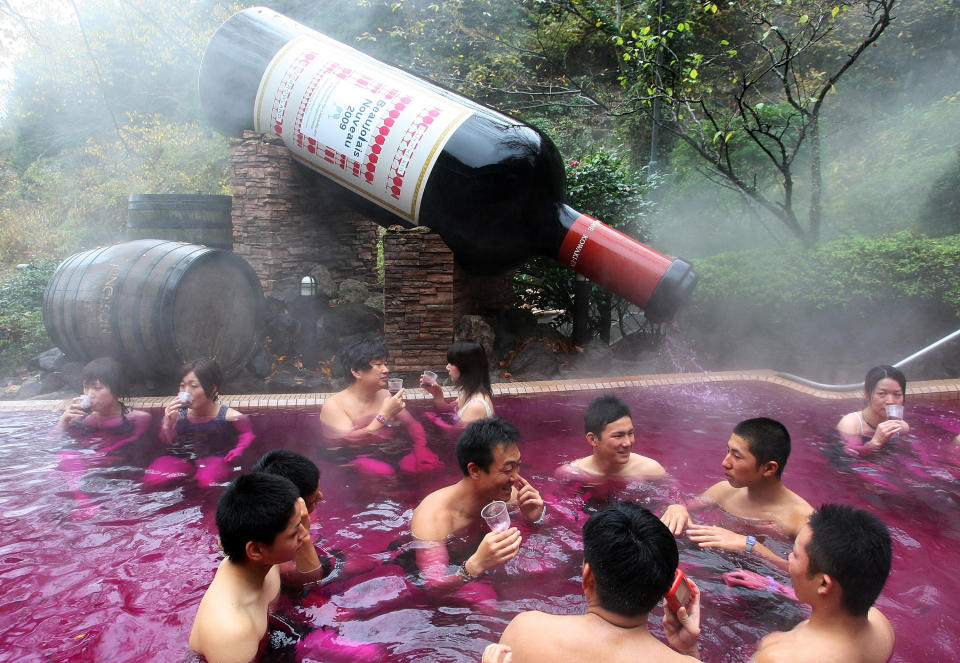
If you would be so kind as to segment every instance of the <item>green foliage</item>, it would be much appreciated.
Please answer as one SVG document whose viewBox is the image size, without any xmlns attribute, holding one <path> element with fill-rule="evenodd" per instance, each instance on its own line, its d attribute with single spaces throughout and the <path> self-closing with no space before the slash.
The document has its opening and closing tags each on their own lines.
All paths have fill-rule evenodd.
<svg viewBox="0 0 960 663">
<path fill-rule="evenodd" d="M 577 210 L 600 220 L 643 242 L 649 242 L 651 232 L 646 218 L 653 205 L 647 196 L 656 184 L 644 171 L 633 169 L 618 152 L 601 148 L 597 149 L 580 159 L 570 159 L 566 165 L 568 203 Z M 514 286 L 520 304 L 531 308 L 564 311 L 552 321 L 556 326 L 571 322 L 575 273 L 550 259 L 536 258 L 529 261 L 518 271 Z M 629 303 L 592 284 L 591 293 L 590 331 L 594 334 L 608 332 L 611 306 L 623 317 L 629 307 Z"/>
<path fill-rule="evenodd" d="M 822 244 L 813 250 L 787 249 L 764 249 L 722 254 L 693 262 L 701 280 L 693 295 L 692 307 L 723 307 L 733 302 L 745 305 L 770 324 L 778 324 L 803 311 L 842 309 L 868 319 L 874 318 L 879 308 L 899 299 L 922 300 L 941 305 L 952 313 L 960 316 L 960 235 L 934 239 L 903 231 L 875 238 L 849 237 Z"/>
<path fill-rule="evenodd" d="M 55 260 L 39 260 L 32 263 L 27 268 L 17 269 L 0 280 L 0 369 L 6 369 L 21 363 L 52 345 L 46 333 L 43 323 L 41 310 L 43 291 L 57 265 Z"/>
<path fill-rule="evenodd" d="M 960 150 L 958 150 L 954 163 L 934 182 L 928 198 L 917 220 L 918 229 L 933 237 L 937 237 L 954 234 L 960 232 Z"/>
</svg>

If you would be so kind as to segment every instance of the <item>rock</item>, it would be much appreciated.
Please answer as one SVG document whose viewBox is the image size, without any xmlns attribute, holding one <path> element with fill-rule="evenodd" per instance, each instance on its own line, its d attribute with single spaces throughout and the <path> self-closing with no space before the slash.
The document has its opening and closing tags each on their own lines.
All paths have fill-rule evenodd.
<svg viewBox="0 0 960 663">
<path fill-rule="evenodd" d="M 609 373 L 614 355 L 610 347 L 600 339 L 594 338 L 587 342 L 582 349 L 573 356 L 569 369 L 574 376 L 603 376 Z"/>
<path fill-rule="evenodd" d="M 22 400 L 31 399 L 45 392 L 42 385 L 36 378 L 27 378 L 21 385 L 15 396 L 16 400 Z"/>
<path fill-rule="evenodd" d="M 52 371 L 59 369 L 68 360 L 62 351 L 58 348 L 52 348 L 36 356 L 28 362 L 28 368 L 35 370 Z"/>
<path fill-rule="evenodd" d="M 246 375 L 228 380 L 224 388 L 224 393 L 231 394 L 254 394 L 263 393 L 264 389 L 264 381 L 260 378 Z"/>
<path fill-rule="evenodd" d="M 498 311 L 494 328 L 495 336 L 495 350 L 498 356 L 502 356 L 515 348 L 517 339 L 533 336 L 537 327 L 537 321 L 535 317 L 529 310 L 512 308 Z"/>
<path fill-rule="evenodd" d="M 287 370 L 278 370 L 263 382 L 269 393 L 300 393 L 306 391 L 303 378 Z"/>
<path fill-rule="evenodd" d="M 273 370 L 273 355 L 264 348 L 260 347 L 247 364 L 247 368 L 252 375 L 262 379 L 268 376 Z"/>
<path fill-rule="evenodd" d="M 61 401 L 70 400 L 79 395 L 77 391 L 66 389 L 62 390 L 54 391 L 35 396 L 30 400 L 54 400 Z"/>
<path fill-rule="evenodd" d="M 335 391 L 334 385 L 332 381 L 328 376 L 314 373 L 307 376 L 304 380 L 304 384 L 305 390 L 309 393 L 327 393 Z"/>
<path fill-rule="evenodd" d="M 497 355 L 494 354 L 494 344 L 495 336 L 493 327 L 482 317 L 477 315 L 465 315 L 460 317 L 454 332 L 454 340 L 473 340 L 483 346 L 484 350 L 491 365 L 495 365 Z"/>
<path fill-rule="evenodd" d="M 318 331 L 318 339 L 321 335 L 335 337 L 341 340 L 341 347 L 345 344 L 343 339 L 361 334 L 383 333 L 383 317 L 381 313 L 374 309 L 361 303 L 347 303 L 324 311 L 321 320 L 321 326 Z"/>
<path fill-rule="evenodd" d="M 282 300 L 275 297 L 264 297 L 264 320 L 268 323 L 286 312 L 286 303 Z"/>
<path fill-rule="evenodd" d="M 338 291 L 337 285 L 330 272 L 324 265 L 316 265 L 310 273 L 316 279 L 317 298 L 329 299 L 335 297 Z"/>
<path fill-rule="evenodd" d="M 384 312 L 384 297 L 382 293 L 375 293 L 368 298 L 364 303 L 365 305 L 378 311 L 382 313 Z"/>
<path fill-rule="evenodd" d="M 41 384 L 43 389 L 43 393 L 53 392 L 64 388 L 65 384 L 64 375 L 60 372 L 56 371 L 52 371 L 43 374 L 40 379 Z"/>
<path fill-rule="evenodd" d="M 358 280 L 354 279 L 345 279 L 340 284 L 337 291 L 338 297 L 342 303 L 348 303 L 363 304 L 370 296 L 369 290 L 365 284 Z"/>
<path fill-rule="evenodd" d="M 300 326 L 299 322 L 291 316 L 284 313 L 276 317 L 265 325 L 264 334 L 269 340 L 270 351 L 276 355 L 289 355 L 298 353 L 298 346 Z"/>
<path fill-rule="evenodd" d="M 524 346 L 511 360 L 509 371 L 517 380 L 529 381 L 551 379 L 559 374 L 559 363 L 552 349 L 545 341 L 533 341 Z"/>
</svg>

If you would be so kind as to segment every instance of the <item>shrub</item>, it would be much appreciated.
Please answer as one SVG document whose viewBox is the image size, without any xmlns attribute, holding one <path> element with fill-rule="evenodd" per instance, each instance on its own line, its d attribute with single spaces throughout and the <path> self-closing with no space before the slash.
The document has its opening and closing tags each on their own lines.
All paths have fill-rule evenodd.
<svg viewBox="0 0 960 663">
<path fill-rule="evenodd" d="M 0 283 L 0 369 L 7 369 L 22 363 L 27 359 L 52 346 L 43 324 L 41 308 L 44 289 L 58 263 L 54 260 L 36 260 L 25 268 L 18 269 L 8 274 Z"/>
</svg>

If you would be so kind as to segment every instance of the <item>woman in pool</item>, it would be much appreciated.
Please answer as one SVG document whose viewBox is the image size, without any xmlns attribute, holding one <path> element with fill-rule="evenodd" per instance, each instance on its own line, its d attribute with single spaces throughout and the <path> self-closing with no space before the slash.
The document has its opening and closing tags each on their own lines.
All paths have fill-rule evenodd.
<svg viewBox="0 0 960 663">
<path fill-rule="evenodd" d="M 474 421 L 495 416 L 492 397 L 487 357 L 482 345 L 474 341 L 466 340 L 454 342 L 448 350 L 446 369 L 454 385 L 458 388 L 459 393 L 456 401 L 448 402 L 444 399 L 441 387 L 434 382 L 427 383 L 421 375 L 420 386 L 432 395 L 435 409 L 442 413 L 453 412 L 454 426 L 461 428 Z M 434 422 L 442 426 L 451 427 L 435 417 Z"/>
<path fill-rule="evenodd" d="M 217 405 L 219 387 L 223 382 L 223 373 L 214 359 L 198 359 L 183 365 L 179 372 L 179 395 L 165 406 L 159 438 L 168 445 L 169 455 L 159 458 L 147 469 L 145 481 L 149 483 L 164 483 L 172 479 L 194 476 L 202 487 L 225 480 L 232 470 L 229 463 L 239 458 L 255 438 L 249 419 L 238 411 L 225 405 Z M 224 448 L 230 448 L 224 456 L 219 455 Z"/>
<path fill-rule="evenodd" d="M 93 459 L 102 459 L 125 446 L 140 439 L 149 426 L 151 419 L 149 413 L 129 409 L 120 399 L 127 395 L 127 387 L 122 367 L 119 362 L 109 356 L 90 361 L 80 372 L 84 395 L 72 399 L 58 421 L 58 427 L 71 436 L 83 441 L 84 446 L 95 448 Z M 94 516 L 99 508 L 81 489 L 81 482 L 89 463 L 89 453 L 76 450 L 66 450 L 60 453 L 59 469 L 65 472 L 70 489 L 77 503 L 73 513 L 74 519 L 84 519 Z"/>
<path fill-rule="evenodd" d="M 857 453 L 869 453 L 885 446 L 895 434 L 909 432 L 909 426 L 902 418 L 902 409 L 906 388 L 906 378 L 902 372 L 892 366 L 882 365 L 870 369 L 865 377 L 864 394 L 866 405 L 862 410 L 846 414 L 837 425 L 837 429 L 850 451 Z M 900 406 L 901 413 L 900 417 L 890 417 L 886 411 L 889 405 Z"/>
<path fill-rule="evenodd" d="M 102 357 L 89 362 L 81 371 L 81 382 L 83 386 L 83 395 L 72 399 L 58 422 L 59 427 L 74 437 L 91 440 L 98 437 L 105 446 L 97 449 L 97 454 L 103 456 L 138 439 L 149 426 L 151 416 L 143 411 L 130 410 L 120 399 L 125 397 L 127 389 L 122 367 L 118 361 L 110 357 Z"/>
</svg>

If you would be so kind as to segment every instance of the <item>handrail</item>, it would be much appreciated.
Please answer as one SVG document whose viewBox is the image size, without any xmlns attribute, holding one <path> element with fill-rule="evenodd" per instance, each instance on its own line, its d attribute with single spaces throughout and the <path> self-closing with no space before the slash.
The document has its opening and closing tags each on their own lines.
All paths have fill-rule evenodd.
<svg viewBox="0 0 960 663">
<path fill-rule="evenodd" d="M 777 372 L 778 376 L 812 387 L 828 391 L 838 391 L 836 392 L 862 390 L 863 388 L 863 383 L 856 383 L 841 385 L 835 385 L 819 383 L 797 376 L 787 373 L 781 372 Z M 917 351 L 893 365 L 896 368 L 900 368 L 918 358 L 960 336 L 960 328 L 937 341 Z"/>
</svg>

